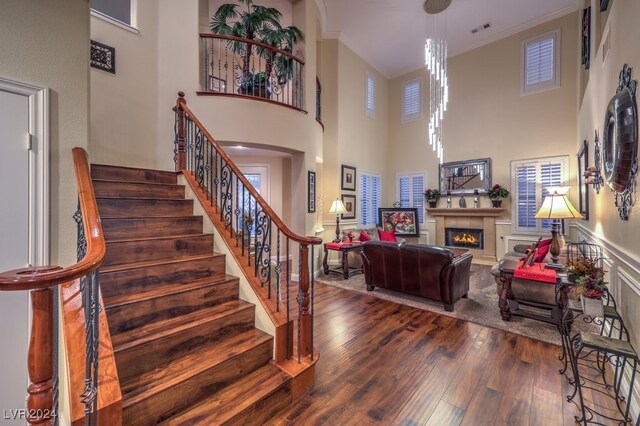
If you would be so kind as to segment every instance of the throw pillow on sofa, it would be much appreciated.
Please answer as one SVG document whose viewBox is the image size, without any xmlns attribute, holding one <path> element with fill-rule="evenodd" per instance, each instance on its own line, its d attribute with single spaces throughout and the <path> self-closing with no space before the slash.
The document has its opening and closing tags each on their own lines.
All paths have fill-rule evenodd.
<svg viewBox="0 0 640 426">
<path fill-rule="evenodd" d="M 371 238 L 368 233 L 364 230 L 362 230 L 358 238 L 359 241 L 362 242 L 370 241 L 371 239 Z"/>
<path fill-rule="evenodd" d="M 535 256 L 535 262 L 539 263 L 543 262 L 549 251 L 551 242 L 552 241 L 551 239 L 547 239 L 540 242 L 538 246 L 538 251 L 536 255 Z"/>
<path fill-rule="evenodd" d="M 380 241 L 394 242 L 398 242 L 397 241 L 395 234 L 395 229 L 393 229 L 389 231 L 385 231 L 381 228 L 378 228 L 378 232 Z"/>
</svg>

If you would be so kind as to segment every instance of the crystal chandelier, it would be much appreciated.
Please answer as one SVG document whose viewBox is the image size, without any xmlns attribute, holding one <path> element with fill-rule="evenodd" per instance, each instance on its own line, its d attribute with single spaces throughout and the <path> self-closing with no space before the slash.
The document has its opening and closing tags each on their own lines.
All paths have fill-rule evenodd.
<svg viewBox="0 0 640 426">
<path fill-rule="evenodd" d="M 425 61 L 429 75 L 430 97 L 430 111 L 428 133 L 429 144 L 436 153 L 440 163 L 443 163 L 444 152 L 442 139 L 443 133 L 443 128 L 442 124 L 448 101 L 447 47 L 446 34 L 446 16 L 443 12 L 450 4 L 452 0 L 425 0 L 424 9 L 427 14 L 427 36 L 425 44 Z"/>
</svg>

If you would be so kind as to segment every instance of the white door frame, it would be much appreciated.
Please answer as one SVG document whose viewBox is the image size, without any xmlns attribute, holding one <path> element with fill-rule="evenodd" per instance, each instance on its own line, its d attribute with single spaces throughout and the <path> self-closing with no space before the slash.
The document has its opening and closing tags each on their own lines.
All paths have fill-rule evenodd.
<svg viewBox="0 0 640 426">
<path fill-rule="evenodd" d="M 28 97 L 29 103 L 29 135 L 25 135 L 25 149 L 29 149 L 29 168 L 30 172 L 29 181 L 29 266 L 40 266 L 49 264 L 49 146 L 49 89 L 15 81 L 0 77 L 0 90 Z"/>
</svg>

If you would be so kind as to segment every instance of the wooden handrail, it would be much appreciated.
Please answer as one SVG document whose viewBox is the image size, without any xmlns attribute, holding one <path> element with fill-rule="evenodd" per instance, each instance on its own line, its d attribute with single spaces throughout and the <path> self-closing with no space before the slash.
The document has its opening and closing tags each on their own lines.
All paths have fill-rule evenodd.
<svg viewBox="0 0 640 426">
<path fill-rule="evenodd" d="M 100 266 L 106 254 L 106 245 L 94 193 L 86 151 L 76 147 L 73 151 L 73 156 L 80 207 L 83 219 L 84 229 L 87 246 L 86 254 L 82 260 L 68 267 L 60 269 L 55 267 L 23 268 L 0 273 L 0 291 L 11 291 L 44 289 L 88 275 Z"/>
<path fill-rule="evenodd" d="M 200 33 L 200 38 L 212 38 L 223 39 L 227 40 L 232 41 L 242 42 L 262 47 L 290 58 L 298 62 L 303 65 L 306 63 L 301 59 L 288 52 L 274 47 L 268 44 L 256 41 L 234 36 L 217 34 L 204 33 Z"/>
<path fill-rule="evenodd" d="M 218 154 L 227 164 L 250 193 L 255 199 L 265 213 L 281 231 L 288 238 L 302 245 L 321 245 L 322 239 L 314 236 L 310 237 L 301 236 L 291 231 L 255 189 L 224 151 L 220 147 L 215 141 L 213 137 L 188 107 L 186 103 L 184 92 L 180 91 L 176 106 L 174 110 L 181 114 L 187 113 L 190 119 L 210 142 Z M 180 136 L 181 128 L 184 133 L 183 120 L 179 118 L 178 127 L 179 136 L 178 141 L 184 142 L 184 136 Z M 184 164 L 184 147 L 180 151 L 180 145 L 178 148 L 178 164 Z"/>
</svg>

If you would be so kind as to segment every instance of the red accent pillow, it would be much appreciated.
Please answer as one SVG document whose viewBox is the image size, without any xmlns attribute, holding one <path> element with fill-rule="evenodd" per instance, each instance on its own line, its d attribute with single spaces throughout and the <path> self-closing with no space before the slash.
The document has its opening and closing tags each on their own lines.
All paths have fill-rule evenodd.
<svg viewBox="0 0 640 426">
<path fill-rule="evenodd" d="M 395 236 L 395 229 L 391 229 L 390 231 L 386 231 L 382 230 L 384 229 L 378 228 L 378 232 L 380 241 L 397 242 L 397 240 Z"/>
<path fill-rule="evenodd" d="M 363 242 L 370 241 L 371 239 L 371 238 L 365 230 L 361 231 L 359 236 L 358 239 L 359 241 Z"/>
<path fill-rule="evenodd" d="M 547 255 L 549 251 L 551 242 L 552 241 L 551 239 L 547 239 L 540 242 L 538 246 L 538 251 L 536 255 L 535 256 L 535 262 L 543 262 L 544 259 Z"/>
</svg>

